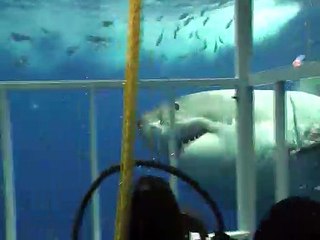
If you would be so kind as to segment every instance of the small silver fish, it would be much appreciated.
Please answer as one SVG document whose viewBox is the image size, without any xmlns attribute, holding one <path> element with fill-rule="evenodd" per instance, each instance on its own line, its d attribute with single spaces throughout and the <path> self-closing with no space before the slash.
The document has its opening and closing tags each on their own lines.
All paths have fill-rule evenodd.
<svg viewBox="0 0 320 240">
<path fill-rule="evenodd" d="M 221 44 L 224 44 L 224 42 L 220 36 L 219 35 L 218 39 Z"/>
<path fill-rule="evenodd" d="M 181 54 L 183 55 L 179 55 L 178 58 L 179 59 L 183 59 L 187 58 L 189 54 Z"/>
<path fill-rule="evenodd" d="M 105 20 L 107 21 L 103 21 L 102 24 L 103 27 L 109 27 L 113 25 L 114 24 L 113 21 L 111 21 Z"/>
<path fill-rule="evenodd" d="M 216 40 L 215 42 L 214 51 L 214 53 L 217 52 L 218 48 L 218 44 Z"/>
<path fill-rule="evenodd" d="M 159 46 L 162 41 L 164 32 L 164 30 L 162 30 L 162 31 L 158 38 L 156 42 L 156 46 Z"/>
<path fill-rule="evenodd" d="M 157 17 L 156 21 L 161 21 L 163 18 L 163 16 L 158 16 L 160 17 Z"/>
<path fill-rule="evenodd" d="M 183 13 L 179 16 L 179 20 L 182 20 L 186 18 L 189 14 L 190 13 Z"/>
<path fill-rule="evenodd" d="M 79 46 L 69 46 L 68 48 L 67 46 L 66 53 L 69 57 L 70 56 L 74 54 L 79 48 Z"/>
<path fill-rule="evenodd" d="M 203 50 L 207 49 L 207 42 L 205 39 L 203 42 L 203 47 L 199 50 L 201 51 L 205 51 Z"/>
<path fill-rule="evenodd" d="M 180 26 L 178 25 L 174 32 L 174 39 L 178 38 L 177 37 L 177 34 L 180 29 Z"/>
<path fill-rule="evenodd" d="M 199 31 L 195 31 L 195 36 L 199 41 L 200 39 L 198 32 Z"/>
<path fill-rule="evenodd" d="M 194 20 L 194 17 L 193 16 L 188 18 L 184 21 L 183 25 L 186 26 L 193 20 Z"/>
<path fill-rule="evenodd" d="M 14 32 L 11 33 L 11 37 L 14 41 L 18 42 L 27 41 L 31 41 L 32 39 L 30 36 Z"/>
<path fill-rule="evenodd" d="M 41 31 L 45 34 L 49 34 L 51 32 L 45 28 L 41 27 Z"/>
<path fill-rule="evenodd" d="M 203 26 L 205 26 L 209 20 L 209 17 L 207 17 L 203 22 Z"/>
<path fill-rule="evenodd" d="M 225 29 L 231 28 L 230 27 L 234 20 L 234 18 L 233 18 L 226 24 Z"/>
<path fill-rule="evenodd" d="M 204 16 L 205 12 L 206 12 L 210 9 L 207 7 L 205 7 L 205 8 L 201 10 L 200 15 L 201 17 Z"/>
</svg>

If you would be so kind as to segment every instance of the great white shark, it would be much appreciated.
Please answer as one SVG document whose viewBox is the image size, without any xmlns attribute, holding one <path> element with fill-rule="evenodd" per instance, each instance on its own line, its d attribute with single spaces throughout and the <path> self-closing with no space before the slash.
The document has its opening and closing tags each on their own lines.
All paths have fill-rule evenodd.
<svg viewBox="0 0 320 240">
<path fill-rule="evenodd" d="M 236 175 L 235 164 L 237 152 L 236 119 L 236 91 L 233 89 L 204 91 L 182 96 L 176 99 L 175 106 L 174 133 L 170 127 L 169 105 L 165 103 L 142 115 L 138 122 L 139 132 L 150 149 L 164 159 L 172 153 L 169 149 L 169 140 L 172 135 L 176 148 L 176 155 L 178 167 L 195 178 L 204 187 L 209 191 L 214 198 L 219 198 L 220 206 L 226 209 L 235 209 L 236 203 Z M 308 149 L 312 146 L 317 146 L 320 142 L 320 97 L 312 94 L 300 91 L 286 91 L 286 139 L 291 156 L 289 161 L 290 173 L 290 195 L 306 194 L 320 200 L 320 164 L 319 151 L 315 150 L 312 158 L 303 156 L 303 150 Z M 273 171 L 275 139 L 274 132 L 274 92 L 270 90 L 254 90 L 254 132 L 257 179 L 257 206 L 260 214 L 266 210 L 274 201 L 274 182 Z"/>
</svg>

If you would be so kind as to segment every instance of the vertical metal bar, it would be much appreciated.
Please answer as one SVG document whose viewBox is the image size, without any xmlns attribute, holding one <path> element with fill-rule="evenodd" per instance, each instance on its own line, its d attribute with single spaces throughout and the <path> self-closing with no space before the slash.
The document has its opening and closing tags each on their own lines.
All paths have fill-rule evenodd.
<svg viewBox="0 0 320 240">
<path fill-rule="evenodd" d="M 275 198 L 276 202 L 280 201 L 289 196 L 289 157 L 288 150 L 286 142 L 286 103 L 285 82 L 281 81 L 275 84 L 274 88 L 275 92 L 274 100 L 274 104 L 275 138 L 276 151 L 275 160 Z"/>
<path fill-rule="evenodd" d="M 170 126 L 169 145 L 169 155 L 170 165 L 176 167 L 178 166 L 177 157 L 177 151 L 175 137 L 175 102 L 174 93 L 173 91 L 169 91 L 169 122 Z M 178 197 L 178 184 L 177 179 L 174 175 L 170 175 L 170 186 L 174 193 L 176 197 L 177 199 Z"/>
<path fill-rule="evenodd" d="M 4 181 L 4 185 L 5 223 L 6 224 L 5 231 L 6 232 L 5 237 L 6 240 L 16 240 L 16 206 L 15 189 L 14 178 L 15 180 L 14 171 L 13 154 L 11 134 L 10 106 L 7 97 L 6 90 L 1 89 L 0 92 L 0 129 L 2 157 L 3 169 Z"/>
<path fill-rule="evenodd" d="M 254 142 L 254 131 L 253 108 L 253 88 L 249 84 L 250 61 L 252 44 L 252 0 L 236 0 L 235 5 L 236 39 L 236 74 L 239 79 L 237 91 L 237 131 L 238 157 L 236 165 L 237 179 L 237 199 L 238 221 L 238 226 L 239 230 L 247 231 L 251 232 L 250 237 L 251 238 L 255 229 L 256 213 L 256 182 L 255 165 Z"/>
<path fill-rule="evenodd" d="M 95 93 L 94 87 L 90 89 L 89 98 L 89 111 L 90 133 L 90 159 L 91 175 L 92 183 L 98 176 L 98 168 L 97 145 L 97 135 L 96 116 Z M 100 212 L 100 194 L 98 189 L 93 196 L 92 205 L 92 229 L 93 227 L 92 238 L 94 240 L 101 240 L 101 235 Z"/>
</svg>

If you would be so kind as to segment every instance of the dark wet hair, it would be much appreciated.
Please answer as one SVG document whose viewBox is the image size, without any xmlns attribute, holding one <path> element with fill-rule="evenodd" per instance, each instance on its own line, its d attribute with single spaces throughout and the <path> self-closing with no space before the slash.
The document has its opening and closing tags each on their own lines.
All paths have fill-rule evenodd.
<svg viewBox="0 0 320 240">
<path fill-rule="evenodd" d="M 132 197 L 129 236 L 129 240 L 182 240 L 184 237 L 181 219 L 179 207 L 177 203 L 174 195 L 170 188 L 169 184 L 160 177 L 150 176 L 143 176 L 138 181 L 134 189 Z"/>
<path fill-rule="evenodd" d="M 320 203 L 305 197 L 291 197 L 286 199 L 279 202 L 273 206 L 267 215 L 261 222 L 254 236 L 254 240 L 311 240 L 320 239 Z"/>
</svg>

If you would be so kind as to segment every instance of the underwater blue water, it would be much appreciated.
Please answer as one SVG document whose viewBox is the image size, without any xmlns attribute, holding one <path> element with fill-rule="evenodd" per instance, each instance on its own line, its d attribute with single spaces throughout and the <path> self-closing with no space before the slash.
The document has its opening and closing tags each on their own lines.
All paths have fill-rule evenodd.
<svg viewBox="0 0 320 240">
<path fill-rule="evenodd" d="M 71 226 L 75 211 L 90 182 L 89 143 L 90 132 L 88 115 L 89 93 L 83 90 L 53 90 L 49 91 L 13 91 L 9 93 L 11 111 L 17 208 L 18 239 L 40 239 L 47 240 L 66 239 L 70 236 Z M 2 41 L 0 48 L 0 80 L 71 79 L 124 79 L 124 66 L 122 62 L 119 68 L 108 68 L 108 65 L 101 64 L 102 59 L 95 50 L 87 48 L 70 58 L 64 55 L 57 57 L 62 50 L 60 37 L 42 38 L 34 41 L 33 50 L 27 51 L 32 67 L 18 67 L 13 64 L 19 51 L 17 44 L 7 46 L 3 44 L 5 37 L 1 35 Z M 254 46 L 252 68 L 253 72 L 290 64 L 295 57 L 306 52 L 305 36 L 306 32 L 304 25 L 306 19 L 315 25 L 320 19 L 315 10 L 301 11 L 301 12 L 286 24 L 278 33 Z M 149 52 L 141 50 L 140 78 L 157 78 L 161 77 L 186 78 L 209 77 L 232 77 L 234 73 L 234 47 L 226 47 L 215 55 L 219 56 L 211 60 L 200 54 L 182 61 L 172 59 L 169 64 L 157 59 L 153 62 L 148 60 Z M 98 91 L 95 97 L 97 105 L 98 153 L 100 170 L 119 162 L 121 145 L 122 105 L 122 90 L 109 89 Z M 118 176 L 113 176 L 101 188 L 101 215 L 103 235 L 111 237 L 113 233 Z M 202 218 L 211 231 L 214 224 L 211 214 L 198 196 L 182 184 L 179 201 L 183 207 L 196 214 Z M 139 90 L 137 116 L 167 97 L 162 91 Z M 141 159 L 151 159 L 153 155 L 146 149 L 138 135 L 135 150 L 135 157 Z M 225 221 L 228 229 L 236 229 L 236 211 L 224 211 Z M 90 239 L 91 229 L 89 211 L 87 211 L 82 233 L 84 239 Z M 4 223 L 3 194 L 0 196 L 0 238 L 4 237 Z M 317 60 L 320 45 L 314 44 L 306 57 L 310 60 Z M 319 28 L 313 28 L 308 37 L 317 42 L 319 34 Z M 158 172 L 139 169 L 138 174 L 152 173 L 166 175 Z M 194 89 L 185 89 L 177 91 L 178 95 L 186 94 Z M 15 30 L 15 26 L 7 25 L 7 34 Z M 46 67 L 52 61 L 58 62 L 54 67 Z M 288 82 L 287 89 L 294 89 L 294 84 Z M 37 58 L 38 67 L 32 63 L 32 58 Z M 0 173 L 2 182 L 2 165 Z M 119 54 L 126 54 L 123 50 Z M 112 55 L 107 57 L 112 59 Z"/>
</svg>

